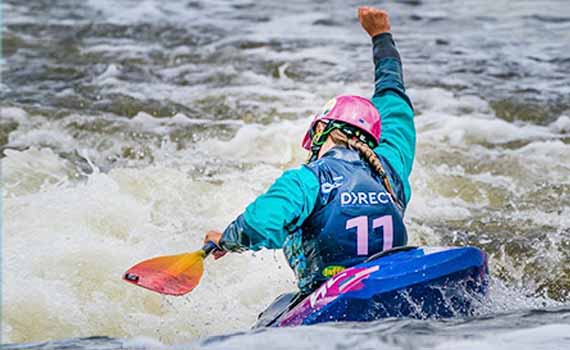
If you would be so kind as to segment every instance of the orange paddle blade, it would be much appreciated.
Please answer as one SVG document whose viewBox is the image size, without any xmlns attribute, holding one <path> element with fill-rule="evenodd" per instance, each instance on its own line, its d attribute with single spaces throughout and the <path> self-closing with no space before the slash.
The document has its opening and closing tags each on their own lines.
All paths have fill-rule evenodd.
<svg viewBox="0 0 570 350">
<path fill-rule="evenodd" d="M 124 274 L 123 279 L 128 282 L 162 294 L 175 295 L 183 295 L 191 291 L 198 285 L 203 273 L 203 261 L 206 255 L 203 249 L 196 252 L 169 256 L 163 256 L 146 260 L 132 267 Z"/>
</svg>

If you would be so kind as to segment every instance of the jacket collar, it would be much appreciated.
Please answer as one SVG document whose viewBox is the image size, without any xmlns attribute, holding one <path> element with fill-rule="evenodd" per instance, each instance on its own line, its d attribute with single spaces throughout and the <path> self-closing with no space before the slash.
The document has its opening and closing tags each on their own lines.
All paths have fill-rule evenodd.
<svg viewBox="0 0 570 350">
<path fill-rule="evenodd" d="M 335 146 L 326 152 L 321 158 L 332 158 L 339 159 L 351 162 L 360 160 L 360 155 L 358 151 L 349 149 L 345 147 L 339 146 Z"/>
</svg>

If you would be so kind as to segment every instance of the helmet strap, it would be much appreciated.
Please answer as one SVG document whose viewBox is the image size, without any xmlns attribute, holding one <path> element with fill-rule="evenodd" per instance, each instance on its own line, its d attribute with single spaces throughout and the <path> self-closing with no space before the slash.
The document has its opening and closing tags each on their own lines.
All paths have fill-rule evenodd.
<svg viewBox="0 0 570 350">
<path fill-rule="evenodd" d="M 320 151 L 322 147 L 326 141 L 329 135 L 333 130 L 338 129 L 342 131 L 350 139 L 355 138 L 373 148 L 377 146 L 376 142 L 373 140 L 366 134 L 362 132 L 358 128 L 348 125 L 345 123 L 333 120 L 329 120 L 326 124 L 324 129 L 320 132 L 316 132 L 312 129 L 310 135 L 312 140 L 311 149 L 311 153 L 310 157 L 308 161 L 309 163 L 317 159 Z"/>
<path fill-rule="evenodd" d="M 316 124 L 310 135 L 312 140 L 311 147 L 311 155 L 308 161 L 309 163 L 317 159 L 320 151 L 322 147 L 326 141 L 330 132 L 335 129 L 333 126 L 335 123 L 331 120 L 326 123 L 325 127 L 322 131 L 318 132 L 314 131 L 316 130 Z"/>
</svg>

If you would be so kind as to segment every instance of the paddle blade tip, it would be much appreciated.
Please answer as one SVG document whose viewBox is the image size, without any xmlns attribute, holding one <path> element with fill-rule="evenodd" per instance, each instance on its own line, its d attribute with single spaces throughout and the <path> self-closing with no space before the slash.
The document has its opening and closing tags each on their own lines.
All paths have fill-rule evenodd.
<svg viewBox="0 0 570 350">
<path fill-rule="evenodd" d="M 133 273 L 126 272 L 123 276 L 123 280 L 124 280 L 131 283 L 136 284 L 139 280 L 139 276 Z"/>
</svg>

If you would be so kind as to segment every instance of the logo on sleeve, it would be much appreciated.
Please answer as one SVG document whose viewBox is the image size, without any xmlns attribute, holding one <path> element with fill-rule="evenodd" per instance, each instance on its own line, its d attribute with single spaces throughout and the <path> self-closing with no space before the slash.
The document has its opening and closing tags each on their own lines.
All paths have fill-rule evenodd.
<svg viewBox="0 0 570 350">
<path fill-rule="evenodd" d="M 326 182 L 321 185 L 321 190 L 324 194 L 328 194 L 329 193 L 334 189 L 341 187 L 342 185 L 343 176 L 338 176 L 333 178 L 333 183 Z"/>
</svg>

